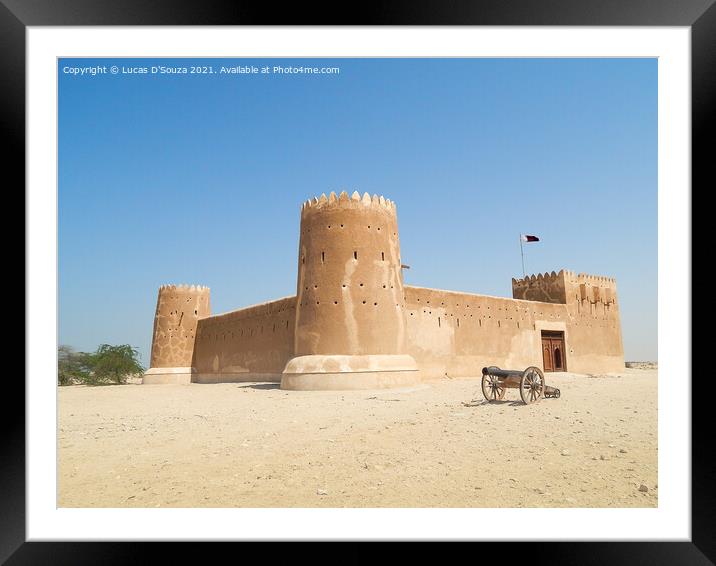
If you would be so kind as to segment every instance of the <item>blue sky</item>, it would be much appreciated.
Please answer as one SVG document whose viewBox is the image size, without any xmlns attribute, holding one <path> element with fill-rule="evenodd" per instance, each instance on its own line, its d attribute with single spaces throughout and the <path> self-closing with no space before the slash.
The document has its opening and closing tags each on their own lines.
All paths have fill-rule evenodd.
<svg viewBox="0 0 716 566">
<path fill-rule="evenodd" d="M 221 312 L 295 293 L 300 204 L 314 195 L 343 190 L 381 194 L 397 203 L 403 261 L 412 267 L 404 276 L 407 284 L 511 297 L 511 277 L 521 276 L 519 233 L 536 234 L 542 241 L 525 245 L 527 273 L 567 269 L 617 277 L 626 360 L 657 360 L 657 59 L 170 59 L 61 59 L 58 64 L 59 162 L 59 341 L 85 352 L 103 343 L 128 343 L 140 349 L 144 365 L 148 365 L 157 288 L 163 283 L 193 283 L 211 286 L 213 312 Z M 122 74 L 70 75 L 63 68 L 99 66 L 213 66 L 214 75 Z M 220 65 L 340 67 L 340 74 L 218 74 Z"/>
</svg>

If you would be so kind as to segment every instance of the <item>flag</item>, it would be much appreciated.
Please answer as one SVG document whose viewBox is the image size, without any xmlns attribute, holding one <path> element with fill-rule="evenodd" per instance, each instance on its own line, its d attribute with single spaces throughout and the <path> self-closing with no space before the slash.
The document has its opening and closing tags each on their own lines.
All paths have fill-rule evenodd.
<svg viewBox="0 0 716 566">
<path fill-rule="evenodd" d="M 533 235 L 521 235 L 521 240 L 524 242 L 535 242 L 539 241 L 539 238 Z"/>
</svg>

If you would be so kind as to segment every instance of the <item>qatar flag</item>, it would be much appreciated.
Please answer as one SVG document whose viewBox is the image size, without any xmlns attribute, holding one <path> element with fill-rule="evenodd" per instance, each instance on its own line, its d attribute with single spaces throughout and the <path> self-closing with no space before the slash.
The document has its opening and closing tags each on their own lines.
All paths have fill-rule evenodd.
<svg viewBox="0 0 716 566">
<path fill-rule="evenodd" d="M 539 238 L 533 235 L 521 235 L 521 240 L 524 242 L 535 242 L 539 241 Z"/>
</svg>

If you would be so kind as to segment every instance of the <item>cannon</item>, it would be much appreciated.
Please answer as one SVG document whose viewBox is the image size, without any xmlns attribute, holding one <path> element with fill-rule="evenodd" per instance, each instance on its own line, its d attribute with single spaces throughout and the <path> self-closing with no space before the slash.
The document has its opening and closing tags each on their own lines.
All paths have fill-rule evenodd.
<svg viewBox="0 0 716 566">
<path fill-rule="evenodd" d="M 560 390 L 546 385 L 543 372 L 535 366 L 530 366 L 523 371 L 501 369 L 495 366 L 482 368 L 482 391 L 486 400 L 490 402 L 503 399 L 507 388 L 518 388 L 522 401 L 526 404 L 532 404 L 544 397 L 560 398 Z"/>
</svg>

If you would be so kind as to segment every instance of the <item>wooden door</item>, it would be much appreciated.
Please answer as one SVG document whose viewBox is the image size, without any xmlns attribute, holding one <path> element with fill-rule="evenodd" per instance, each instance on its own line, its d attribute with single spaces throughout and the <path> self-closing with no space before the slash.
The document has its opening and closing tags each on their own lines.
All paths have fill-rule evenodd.
<svg viewBox="0 0 716 566">
<path fill-rule="evenodd" d="M 553 366 L 553 371 L 565 371 L 564 356 L 564 345 L 563 338 L 550 338 L 551 345 Z"/>
<path fill-rule="evenodd" d="M 564 333 L 555 331 L 542 331 L 542 347 L 544 371 L 566 371 L 565 344 Z"/>
<path fill-rule="evenodd" d="M 543 359 L 544 371 L 554 371 L 553 367 L 552 354 L 551 342 L 550 338 L 543 337 L 542 341 Z"/>
</svg>

